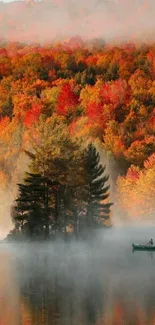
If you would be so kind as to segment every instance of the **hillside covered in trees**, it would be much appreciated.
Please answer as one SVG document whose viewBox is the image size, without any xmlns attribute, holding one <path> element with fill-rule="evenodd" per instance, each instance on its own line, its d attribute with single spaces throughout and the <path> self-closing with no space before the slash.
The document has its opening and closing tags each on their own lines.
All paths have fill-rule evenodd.
<svg viewBox="0 0 155 325">
<path fill-rule="evenodd" d="M 0 53 L 0 188 L 2 193 L 12 188 L 16 197 L 18 188 L 16 184 L 21 182 L 36 149 L 37 155 L 36 165 L 42 167 L 47 161 L 47 154 L 52 141 L 52 154 L 55 159 L 63 156 L 69 159 L 72 152 L 79 158 L 80 146 L 86 147 L 92 141 L 109 163 L 110 173 L 112 184 L 112 200 L 115 204 L 114 215 L 115 211 L 125 220 L 136 219 L 149 220 L 155 216 L 155 83 L 155 45 L 143 45 L 127 44 L 120 47 L 104 45 L 100 46 L 97 42 L 92 46 L 86 46 L 78 40 L 77 45 L 74 41 L 74 47 L 69 44 L 60 44 L 43 47 L 39 46 L 28 46 L 16 43 L 1 44 Z M 80 165 L 76 164 L 76 175 L 80 174 Z M 70 166 L 71 173 L 75 168 Z M 35 172 L 40 172 L 38 167 Z"/>
</svg>

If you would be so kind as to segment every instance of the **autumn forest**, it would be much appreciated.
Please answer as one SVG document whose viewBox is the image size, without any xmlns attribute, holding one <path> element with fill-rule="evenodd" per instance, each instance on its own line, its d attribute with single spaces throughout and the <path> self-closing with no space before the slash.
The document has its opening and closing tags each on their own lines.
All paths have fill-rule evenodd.
<svg viewBox="0 0 155 325">
<path fill-rule="evenodd" d="M 65 44 L 56 44 L 45 46 L 20 44 L 16 43 L 1 44 L 0 51 L 0 190 L 4 192 L 12 188 L 15 203 L 10 207 L 10 214 L 17 227 L 23 227 L 26 217 L 27 202 L 21 199 L 22 195 L 31 198 L 37 192 L 37 199 L 41 203 L 36 206 L 36 211 L 41 211 L 40 218 L 43 226 L 43 213 L 49 215 L 55 208 L 55 215 L 61 215 L 61 210 L 66 209 L 67 218 L 61 217 L 61 227 L 73 227 L 76 234 L 78 222 L 77 216 L 81 209 L 83 215 L 90 213 L 89 208 L 93 211 L 102 210 L 105 223 L 112 224 L 116 213 L 124 223 L 133 220 L 151 221 L 155 216 L 155 80 L 155 45 L 145 45 L 127 44 L 120 46 L 113 46 L 97 43 L 86 47 L 77 37 L 77 42 Z M 94 221 L 100 221 L 94 213 L 94 218 L 86 221 L 90 227 Z M 93 190 L 90 194 L 90 174 L 94 177 Z M 94 201 L 93 206 L 89 205 L 91 194 Z M 45 232 L 48 236 L 49 227 L 45 227 Z M 30 185 L 23 185 L 23 179 Z M 105 201 L 99 207 L 99 200 Z M 55 230 L 59 223 L 55 223 Z M 35 229 L 33 224 L 30 230 Z M 82 223 L 82 229 L 86 228 Z M 101 176 L 100 183 L 98 177 Z"/>
</svg>

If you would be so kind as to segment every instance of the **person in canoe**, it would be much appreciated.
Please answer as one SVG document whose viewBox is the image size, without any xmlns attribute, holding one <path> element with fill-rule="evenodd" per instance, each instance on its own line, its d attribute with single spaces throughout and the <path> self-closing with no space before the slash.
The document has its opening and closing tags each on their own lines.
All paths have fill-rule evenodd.
<svg viewBox="0 0 155 325">
<path fill-rule="evenodd" d="M 154 242 L 152 238 L 151 238 L 149 242 L 148 241 L 147 246 L 153 246 L 154 244 Z"/>
</svg>

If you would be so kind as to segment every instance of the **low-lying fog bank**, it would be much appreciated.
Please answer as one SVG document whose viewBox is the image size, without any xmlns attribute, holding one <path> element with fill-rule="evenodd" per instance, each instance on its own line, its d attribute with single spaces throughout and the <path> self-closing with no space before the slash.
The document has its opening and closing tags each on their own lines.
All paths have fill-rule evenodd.
<svg viewBox="0 0 155 325">
<path fill-rule="evenodd" d="M 154 272 L 155 260 L 154 255 L 146 252 L 132 252 L 132 242 L 145 243 L 152 237 L 154 239 L 155 227 L 151 227 L 122 227 L 105 231 L 99 231 L 96 235 L 96 239 L 87 241 L 74 241 L 66 243 L 62 241 L 58 241 L 54 243 L 19 243 L 1 244 L 0 249 L 0 254 L 1 260 L 0 269 L 1 279 L 5 279 L 0 284 L 0 306 L 6 296 L 6 306 L 0 309 L 0 321 L 2 318 L 1 314 L 7 314 L 10 307 L 13 311 L 11 321 L 9 317 L 7 325 L 17 325 L 23 316 L 25 311 L 21 311 L 21 303 L 23 309 L 29 314 L 29 324 L 44 324 L 44 315 L 46 315 L 46 325 L 59 319 L 59 324 L 66 324 L 96 325 L 98 321 L 107 325 L 113 325 L 115 318 L 115 310 L 119 304 L 122 311 L 121 318 L 121 324 L 125 325 L 128 318 L 128 324 L 138 325 L 138 318 L 145 325 L 151 324 L 148 320 L 153 309 L 155 276 Z M 139 308 L 144 312 L 137 315 Z"/>
</svg>

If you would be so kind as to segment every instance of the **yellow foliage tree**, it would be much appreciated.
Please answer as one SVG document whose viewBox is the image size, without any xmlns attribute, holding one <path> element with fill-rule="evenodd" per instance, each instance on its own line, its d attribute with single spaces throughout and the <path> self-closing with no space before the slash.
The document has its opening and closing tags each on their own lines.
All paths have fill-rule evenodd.
<svg viewBox="0 0 155 325">
<path fill-rule="evenodd" d="M 144 164 L 144 168 L 140 170 L 139 167 L 132 165 L 129 169 L 126 176 L 122 177 L 118 177 L 117 186 L 117 198 L 119 206 L 122 208 L 127 218 L 132 219 L 136 218 L 147 222 L 155 218 L 155 199 L 154 201 L 155 196 L 155 154 L 152 154 L 149 158 Z"/>
</svg>

